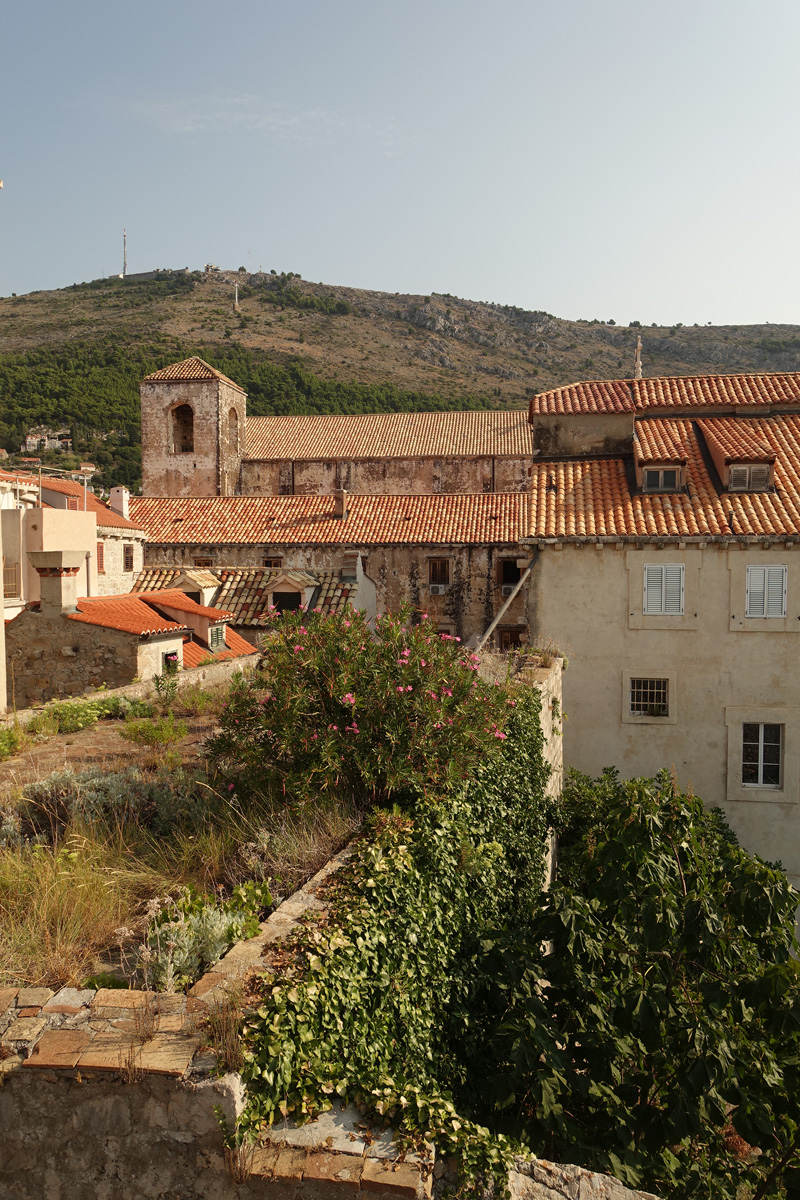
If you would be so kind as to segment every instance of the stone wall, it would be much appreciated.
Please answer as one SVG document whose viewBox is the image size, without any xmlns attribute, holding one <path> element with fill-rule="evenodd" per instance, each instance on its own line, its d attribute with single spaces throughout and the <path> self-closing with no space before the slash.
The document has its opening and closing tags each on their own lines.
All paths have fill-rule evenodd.
<svg viewBox="0 0 800 1200">
<path fill-rule="evenodd" d="M 219 380 L 146 381 L 140 385 L 142 433 L 143 494 L 149 496 L 212 496 L 233 494 L 238 488 L 240 453 L 246 435 L 246 398 L 243 392 Z M 186 452 L 173 447 L 173 412 L 182 405 L 189 405 L 193 414 L 193 450 Z M 235 423 L 230 420 L 231 410 L 237 415 Z"/>
<path fill-rule="evenodd" d="M 515 545 L 489 545 L 471 546 L 444 544 L 425 546 L 375 546 L 357 547 L 365 560 L 365 572 L 376 585 L 377 612 L 395 611 L 405 602 L 428 613 L 447 631 L 467 642 L 482 636 L 505 601 L 498 567 L 502 560 L 529 560 L 532 548 Z M 214 567 L 259 567 L 265 556 L 281 557 L 285 568 L 340 568 L 344 546 L 328 547 L 265 545 L 148 545 L 145 550 L 145 566 L 192 566 L 196 557 L 211 557 Z M 493 642 L 498 645 L 500 630 L 517 630 L 525 641 L 528 637 L 527 586 L 514 599 L 499 627 Z M 429 559 L 444 558 L 449 559 L 451 584 L 444 596 L 431 595 L 429 583 Z"/>
<path fill-rule="evenodd" d="M 241 494 L 329 494 L 342 489 L 355 494 L 413 494 L 418 495 L 448 493 L 461 494 L 527 490 L 529 458 L 465 457 L 458 456 L 446 458 L 383 458 L 327 461 L 302 459 L 291 461 L 245 459 L 241 465 Z"/>
<path fill-rule="evenodd" d="M 19 710 L 51 700 L 78 696 L 90 689 L 104 686 L 112 689 L 129 684 L 136 678 L 147 679 L 162 671 L 161 654 L 174 650 L 180 651 L 182 640 L 179 634 L 154 638 L 142 643 L 136 635 L 70 620 L 62 615 L 51 618 L 26 610 L 7 626 L 6 635 L 8 704 Z"/>
<path fill-rule="evenodd" d="M 134 581 L 143 568 L 145 536 L 134 531 L 112 526 L 97 526 L 97 541 L 104 546 L 104 572 L 97 572 L 97 595 L 115 595 L 130 592 Z M 133 547 L 133 568 L 126 571 L 124 561 L 124 548 L 127 544 Z"/>
</svg>

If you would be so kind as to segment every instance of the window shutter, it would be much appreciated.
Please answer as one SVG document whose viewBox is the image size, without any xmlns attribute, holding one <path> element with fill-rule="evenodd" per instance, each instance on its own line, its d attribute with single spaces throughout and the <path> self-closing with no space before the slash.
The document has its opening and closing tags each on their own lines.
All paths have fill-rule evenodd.
<svg viewBox="0 0 800 1200">
<path fill-rule="evenodd" d="M 98 573 L 104 573 L 104 542 L 98 542 L 96 547 L 97 565 L 97 569 Z"/>
<path fill-rule="evenodd" d="M 734 491 L 747 490 L 749 479 L 748 481 L 749 472 L 747 467 L 739 466 L 730 467 L 729 478 L 729 490 Z"/>
<path fill-rule="evenodd" d="M 663 567 L 664 577 L 664 606 L 663 610 L 666 615 L 682 615 L 684 610 L 684 569 L 682 564 L 668 564 Z"/>
<path fill-rule="evenodd" d="M 769 484 L 769 467 L 766 465 L 755 465 L 750 468 L 750 484 L 752 489 L 766 489 Z"/>
<path fill-rule="evenodd" d="M 645 614 L 663 614 L 664 586 L 664 569 L 661 565 L 647 564 L 644 567 L 644 592 L 643 605 Z"/>
<path fill-rule="evenodd" d="M 764 617 L 766 613 L 766 567 L 747 567 L 746 604 L 746 616 L 751 617 Z"/>
<path fill-rule="evenodd" d="M 787 569 L 783 566 L 771 566 L 766 569 L 766 616 L 779 618 L 786 616 L 786 583 Z"/>
</svg>

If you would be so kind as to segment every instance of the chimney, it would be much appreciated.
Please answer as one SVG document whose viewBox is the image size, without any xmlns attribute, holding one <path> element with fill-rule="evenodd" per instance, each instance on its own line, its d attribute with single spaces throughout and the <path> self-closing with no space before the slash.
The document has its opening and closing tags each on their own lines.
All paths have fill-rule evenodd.
<svg viewBox="0 0 800 1200">
<path fill-rule="evenodd" d="M 127 488 L 123 486 L 115 486 L 110 490 L 109 506 L 115 513 L 127 519 L 129 518 L 129 502 L 130 494 Z"/>
<path fill-rule="evenodd" d="M 345 519 L 348 515 L 348 494 L 346 490 L 343 490 L 334 492 L 334 518 Z"/>
<path fill-rule="evenodd" d="M 85 560 L 85 553 L 81 551 L 29 551 L 28 556 L 40 579 L 40 611 L 42 616 L 52 618 L 76 611 L 77 585 L 77 575 Z"/>
</svg>

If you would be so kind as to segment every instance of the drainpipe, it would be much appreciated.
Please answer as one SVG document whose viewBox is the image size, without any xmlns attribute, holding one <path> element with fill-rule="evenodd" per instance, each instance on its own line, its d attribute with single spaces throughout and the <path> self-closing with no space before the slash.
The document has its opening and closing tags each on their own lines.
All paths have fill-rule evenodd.
<svg viewBox="0 0 800 1200">
<path fill-rule="evenodd" d="M 539 557 L 538 549 L 533 552 L 531 560 L 515 587 L 481 639 L 476 646 L 476 652 L 480 651 L 488 641 L 500 621 L 528 579 Z"/>
</svg>

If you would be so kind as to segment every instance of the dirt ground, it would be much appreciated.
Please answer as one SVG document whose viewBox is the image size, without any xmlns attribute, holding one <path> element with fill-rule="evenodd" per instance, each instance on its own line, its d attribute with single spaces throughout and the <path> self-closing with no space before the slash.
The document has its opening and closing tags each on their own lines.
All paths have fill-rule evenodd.
<svg viewBox="0 0 800 1200">
<path fill-rule="evenodd" d="M 107 765 L 110 771 L 153 761 L 153 748 L 132 744 L 121 737 L 119 731 L 126 722 L 119 720 L 105 720 L 92 727 L 74 733 L 58 735 L 44 739 L 17 756 L 0 762 L 0 797 L 7 796 L 27 783 L 39 780 L 55 771 L 70 767 L 76 772 L 98 765 Z M 187 736 L 172 748 L 179 754 L 183 763 L 189 765 L 199 762 L 204 756 L 204 743 L 218 722 L 215 714 L 182 718 L 188 728 Z"/>
</svg>

